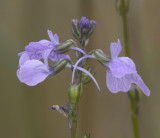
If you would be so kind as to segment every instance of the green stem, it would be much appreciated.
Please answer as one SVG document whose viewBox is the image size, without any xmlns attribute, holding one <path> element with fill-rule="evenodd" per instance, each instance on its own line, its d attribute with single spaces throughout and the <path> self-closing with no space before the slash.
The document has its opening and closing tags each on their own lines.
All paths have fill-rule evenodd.
<svg viewBox="0 0 160 138">
<path fill-rule="evenodd" d="M 72 123 L 71 134 L 71 138 L 77 138 L 77 128 L 78 114 L 78 104 L 74 105 L 76 106 L 72 106 L 72 107 L 75 112 L 74 117 L 73 115 Z"/>
<path fill-rule="evenodd" d="M 127 16 L 126 12 L 127 14 L 126 7 L 125 0 L 122 0 L 122 13 L 123 27 L 124 42 L 125 46 L 125 55 L 128 57 L 130 57 L 130 50 L 129 45 L 128 30 Z"/>
<path fill-rule="evenodd" d="M 134 138 L 139 138 L 138 134 L 138 130 L 137 117 L 137 113 L 136 115 L 137 108 L 135 104 L 131 101 L 130 104 L 131 102 L 131 109 L 132 123 L 134 135 Z"/>
<path fill-rule="evenodd" d="M 121 2 L 122 6 L 121 4 L 122 8 L 122 10 L 121 14 L 122 12 L 123 27 L 124 40 L 125 48 L 125 55 L 128 57 L 130 57 L 130 49 L 129 45 L 128 30 L 127 15 L 127 11 L 126 2 L 125 1 L 127 0 L 121 0 L 122 4 Z M 137 107 L 136 104 L 132 103 L 134 102 L 130 100 L 131 108 L 131 112 L 132 124 L 133 128 L 134 138 L 139 138 L 138 131 L 137 116 L 136 111 Z"/>
<path fill-rule="evenodd" d="M 72 125 L 71 134 L 71 138 L 76 138 L 76 134 L 77 126 L 77 120 L 73 120 Z"/>
<path fill-rule="evenodd" d="M 75 104 L 74 107 L 72 104 L 73 111 L 75 111 L 74 118 L 72 121 L 71 136 L 71 138 L 76 138 L 77 137 L 76 130 L 77 132 L 77 127 L 78 113 L 78 104 Z M 78 81 L 75 83 L 80 84 L 81 84 L 82 78 L 82 72 L 81 71 L 77 71 L 78 74 L 76 80 Z M 80 41 L 81 47 L 81 49 L 85 50 L 85 41 L 84 39 L 81 43 Z M 80 59 L 83 55 L 82 53 L 78 52 L 78 57 L 76 58 Z M 82 63 L 80 63 L 79 66 L 82 67 L 83 67 Z M 80 97 L 78 100 L 78 102 L 79 104 Z M 81 89 L 79 92 L 82 91 Z"/>
</svg>

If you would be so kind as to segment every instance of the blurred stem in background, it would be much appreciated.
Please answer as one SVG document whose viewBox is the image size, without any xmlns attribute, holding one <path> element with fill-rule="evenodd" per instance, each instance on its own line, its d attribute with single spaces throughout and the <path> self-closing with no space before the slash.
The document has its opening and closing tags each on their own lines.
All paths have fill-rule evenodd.
<svg viewBox="0 0 160 138">
<path fill-rule="evenodd" d="M 82 138 L 90 138 L 90 134 L 86 135 Z"/>
<path fill-rule="evenodd" d="M 128 2 L 127 4 L 126 6 L 126 0 L 120 0 L 122 1 L 121 5 L 122 3 L 122 13 L 121 17 L 122 15 L 123 25 L 123 31 L 124 35 L 123 33 L 124 37 L 125 50 L 125 54 L 127 57 L 131 57 L 130 52 L 129 42 L 128 33 L 128 28 L 127 15 L 128 7 Z M 127 2 L 129 1 L 127 0 Z"/>
<path fill-rule="evenodd" d="M 128 29 L 127 14 L 129 7 L 129 0 L 116 0 L 116 7 L 118 11 L 118 12 L 122 18 L 123 24 L 123 33 L 124 37 L 125 51 L 125 56 L 130 57 L 131 57 L 130 52 L 129 42 L 128 31 Z M 139 95 L 136 90 L 135 88 L 134 91 L 129 90 L 129 91 L 128 95 L 130 99 L 131 111 L 132 124 L 133 128 L 134 138 L 139 138 L 138 131 L 137 117 L 138 103 L 139 99 Z M 134 94 L 135 93 L 137 94 Z"/>
</svg>

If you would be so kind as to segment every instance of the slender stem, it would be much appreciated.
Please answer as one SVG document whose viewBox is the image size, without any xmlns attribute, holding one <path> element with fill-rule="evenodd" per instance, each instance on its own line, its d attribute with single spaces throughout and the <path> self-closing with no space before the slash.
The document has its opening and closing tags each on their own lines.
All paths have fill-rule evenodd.
<svg viewBox="0 0 160 138">
<path fill-rule="evenodd" d="M 76 138 L 76 134 L 77 126 L 77 119 L 75 120 L 73 120 L 72 125 L 71 134 L 71 138 Z"/>
<path fill-rule="evenodd" d="M 124 37 L 125 51 L 125 55 L 128 57 L 130 57 L 130 53 L 129 40 L 128 35 L 127 16 L 126 2 L 125 1 L 127 0 L 121 0 L 122 4 L 121 2 L 122 6 L 121 4 L 122 8 L 122 15 L 123 25 Z M 134 104 L 134 102 L 130 100 L 131 108 L 131 112 L 132 124 L 133 128 L 134 138 L 139 138 L 138 131 L 137 116 L 136 112 L 137 108 L 136 104 Z"/>
<path fill-rule="evenodd" d="M 128 57 L 130 57 L 130 50 L 129 45 L 128 30 L 127 16 L 126 12 L 127 14 L 126 9 L 126 7 L 125 0 L 122 0 L 122 13 L 123 27 L 124 42 L 125 44 L 125 55 Z"/>
<path fill-rule="evenodd" d="M 72 118 L 72 122 L 71 133 L 71 138 L 77 138 L 77 127 L 78 113 L 78 105 L 77 103 L 74 107 L 72 104 L 72 108 L 75 113 Z"/>
<path fill-rule="evenodd" d="M 71 134 L 71 138 L 77 138 L 77 132 L 76 134 L 77 130 L 77 126 L 78 114 L 78 103 L 75 107 L 71 107 L 73 108 L 73 111 L 75 111 L 74 118 L 72 120 Z M 79 69 L 77 72 L 77 75 L 78 73 L 76 80 L 78 81 L 75 83 L 80 84 L 81 84 L 82 77 L 82 73 Z M 84 42 L 86 41 L 82 41 L 83 42 L 80 42 L 81 48 L 83 51 L 87 51 L 85 49 L 85 43 Z M 83 55 L 81 52 L 78 52 L 78 56 L 77 58 L 79 61 L 80 57 L 81 59 Z M 81 61 L 79 64 L 80 69 L 82 66 L 83 68 L 83 65 Z"/>
<path fill-rule="evenodd" d="M 136 115 L 137 108 L 133 102 L 129 102 L 131 103 L 131 113 L 132 119 L 132 123 L 134 134 L 134 138 L 139 138 L 138 134 L 138 130 L 137 117 L 137 113 Z"/>
</svg>

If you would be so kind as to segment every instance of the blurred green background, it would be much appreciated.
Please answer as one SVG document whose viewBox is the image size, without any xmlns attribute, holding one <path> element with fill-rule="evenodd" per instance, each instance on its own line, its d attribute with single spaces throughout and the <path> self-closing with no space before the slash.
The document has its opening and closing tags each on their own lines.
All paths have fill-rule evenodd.
<svg viewBox="0 0 160 138">
<path fill-rule="evenodd" d="M 103 50 L 109 54 L 109 50 L 110 42 L 115 42 L 119 37 L 124 48 L 122 21 L 121 18 L 117 13 L 115 9 L 115 0 L 0 0 L 0 138 L 69 138 L 70 134 L 66 119 L 58 113 L 50 110 L 50 108 L 53 104 L 64 105 L 66 104 L 68 85 L 71 80 L 71 71 L 66 69 L 56 76 L 49 77 L 42 83 L 34 87 L 30 87 L 20 83 L 16 75 L 19 58 L 16 53 L 23 51 L 25 46 L 30 42 L 38 41 L 42 39 L 49 39 L 47 33 L 47 28 L 58 34 L 60 38 L 60 42 L 64 42 L 68 39 L 73 38 L 71 34 L 71 27 L 70 22 L 72 18 L 80 19 L 83 16 L 97 21 L 97 26 L 95 31 L 89 42 L 88 50 L 98 48 Z M 138 117 L 139 123 L 140 138 L 160 138 L 160 91 L 160 77 L 160 48 L 159 44 L 160 36 L 160 7 L 159 9 L 160 1 L 156 0 L 130 0 L 130 4 L 128 16 L 129 28 L 129 35 L 132 58 L 136 64 L 139 73 L 151 91 L 150 97 L 143 96 L 140 105 L 140 112 Z M 130 106 L 128 97 L 126 93 L 111 94 L 106 87 L 105 76 L 106 69 L 102 67 L 96 62 L 90 61 L 97 73 L 95 77 L 99 83 L 101 88 L 101 92 L 99 92 L 93 82 L 84 87 L 84 94 L 80 103 L 78 135 L 81 137 L 86 133 L 91 133 L 91 138 L 133 138 L 132 133 L 132 128 L 130 114 Z M 124 56 L 124 49 L 120 54 Z M 70 53 L 74 56 L 73 52 Z"/>
</svg>

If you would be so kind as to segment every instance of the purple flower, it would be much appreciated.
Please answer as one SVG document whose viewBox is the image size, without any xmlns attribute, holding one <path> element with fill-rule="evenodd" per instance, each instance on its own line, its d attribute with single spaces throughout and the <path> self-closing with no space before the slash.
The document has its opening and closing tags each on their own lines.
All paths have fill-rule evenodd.
<svg viewBox="0 0 160 138">
<path fill-rule="evenodd" d="M 139 86 L 139 87 L 146 96 L 148 96 L 150 95 L 150 91 L 146 85 L 144 83 L 142 79 L 138 74 L 136 70 L 136 67 L 134 63 L 130 58 L 126 57 L 118 57 L 118 56 L 122 49 L 121 44 L 119 39 L 117 43 L 111 43 L 110 49 L 111 53 L 111 58 L 112 58 L 110 62 L 104 63 L 105 66 L 108 67 L 106 78 L 106 82 L 109 90 L 113 93 L 116 93 L 121 91 L 124 92 L 128 92 L 130 88 L 132 83 L 134 83 Z"/>
<path fill-rule="evenodd" d="M 21 56 L 19 62 L 19 67 L 17 71 L 17 76 L 21 82 L 22 82 L 30 86 L 33 86 L 45 80 L 47 76 L 53 74 L 53 70 L 50 70 L 48 66 L 48 61 L 46 62 L 47 54 L 46 57 L 44 57 L 46 63 L 44 65 L 44 63 L 38 60 L 32 59 L 31 61 L 27 53 L 25 51 Z"/>
<path fill-rule="evenodd" d="M 69 59 L 71 58 L 67 55 L 61 54 L 56 51 L 57 47 L 56 45 L 60 44 L 59 43 L 59 38 L 57 34 L 53 35 L 51 31 L 49 30 L 48 29 L 48 34 L 50 38 L 51 41 L 45 40 L 46 39 L 42 40 L 41 40 L 38 42 L 34 42 L 28 43 L 30 44 L 25 47 L 25 52 L 27 52 L 27 53 L 30 58 L 30 59 L 34 59 L 38 60 L 42 59 L 43 53 L 46 51 L 50 52 L 49 53 L 48 58 L 49 58 L 53 61 L 57 61 L 61 58 L 63 58 L 61 57 Z M 24 52 L 22 52 L 17 55 L 21 56 Z"/>
<path fill-rule="evenodd" d="M 22 82 L 30 86 L 33 86 L 45 80 L 48 75 L 50 75 L 54 74 L 54 71 L 50 69 L 50 68 L 48 65 L 48 58 L 49 58 L 53 61 L 58 61 L 62 58 L 69 59 L 71 58 L 67 55 L 61 54 L 62 53 L 57 53 L 56 48 L 57 50 L 57 46 L 59 43 L 59 39 L 57 34 L 56 34 L 53 36 L 52 32 L 48 30 L 48 34 L 51 40 L 52 41 L 45 40 L 41 40 L 38 42 L 33 42 L 29 43 L 29 45 L 25 47 L 25 51 L 18 54 L 20 57 L 19 63 L 19 67 L 17 71 L 17 76 L 21 82 Z M 43 57 L 44 63 L 40 61 L 38 61 L 42 59 Z"/>
</svg>

